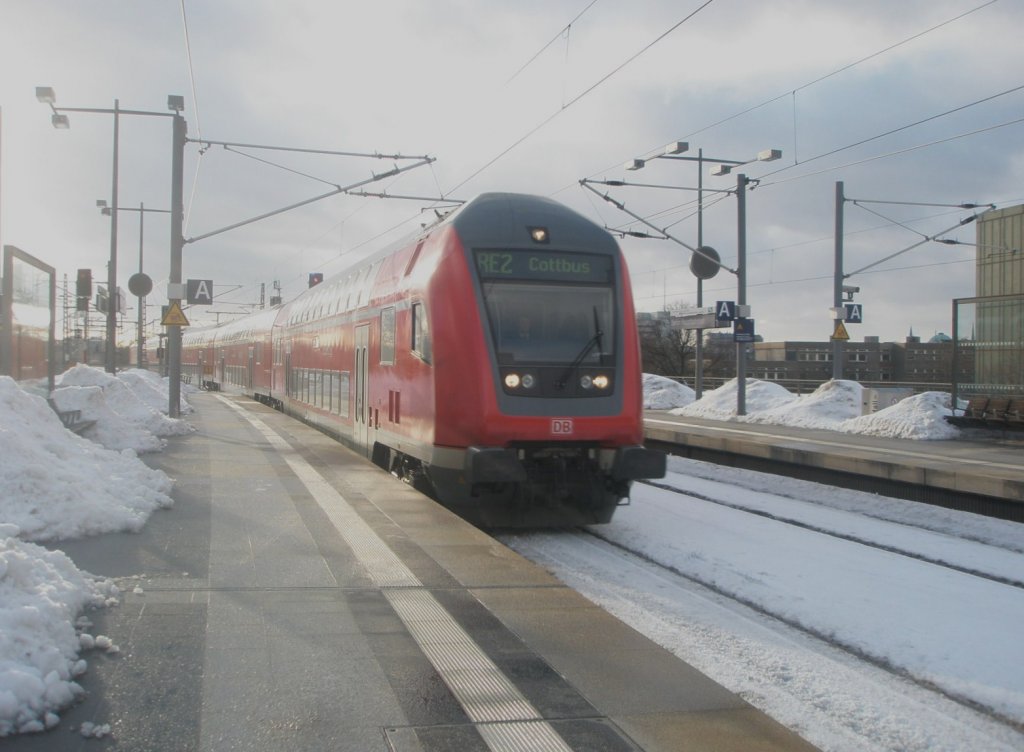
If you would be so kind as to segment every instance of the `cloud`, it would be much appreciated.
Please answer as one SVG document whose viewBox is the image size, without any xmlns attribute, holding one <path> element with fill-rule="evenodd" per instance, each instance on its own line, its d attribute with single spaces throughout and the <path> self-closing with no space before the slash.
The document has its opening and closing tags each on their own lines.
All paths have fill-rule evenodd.
<svg viewBox="0 0 1024 752">
<path fill-rule="evenodd" d="M 189 74 L 180 7 L 114 0 L 100 5 L 10 0 L 0 34 L 3 117 L 3 239 L 39 256 L 69 275 L 86 265 L 102 277 L 109 251 L 109 223 L 93 205 L 111 189 L 111 117 L 75 113 L 70 132 L 51 130 L 46 109 L 32 98 L 34 85 L 52 85 L 64 106 L 123 107 L 162 111 L 167 93 L 184 94 L 190 137 L 307 148 L 432 154 L 437 163 L 374 187 L 415 195 L 515 190 L 553 196 L 604 225 L 621 226 L 629 219 L 576 185 L 581 177 L 623 178 L 622 163 L 684 137 L 711 156 L 744 159 L 767 147 L 783 149 L 783 161 L 743 168 L 762 182 L 748 197 L 749 298 L 763 334 L 774 339 L 820 339 L 831 303 L 835 181 L 843 179 L 849 196 L 894 200 L 1019 202 L 1023 156 L 1020 124 L 957 138 L 1020 117 L 1021 92 L 826 157 L 821 155 L 1018 85 L 1024 53 L 1013 37 L 1024 21 L 1019 5 L 956 2 L 713 3 L 659 41 L 654 41 L 700 5 L 660 1 L 626 4 L 577 2 L 478 3 L 470 2 L 185 2 L 194 82 Z M 307 271 L 332 271 L 417 227 L 427 203 L 335 197 L 187 246 L 184 276 L 213 280 L 228 301 L 255 302 L 261 285 L 281 280 L 287 297 L 302 290 Z M 865 332 L 900 340 L 908 329 L 948 329 L 949 298 L 974 292 L 970 248 L 931 245 L 907 256 L 864 279 Z M 222 149 L 188 146 L 185 168 L 190 235 L 206 232 L 331 190 L 326 184 Z M 162 118 L 124 117 L 121 130 L 120 200 L 124 206 L 168 207 L 170 127 Z M 860 265 L 916 241 L 898 222 L 929 235 L 963 216 L 933 208 L 889 206 L 881 219 L 857 207 L 847 207 L 847 260 Z M 696 298 L 686 250 L 667 242 L 624 239 L 640 307 Z M 249 151 L 259 157 L 332 183 L 349 184 L 392 166 L 386 161 Z M 690 243 L 697 237 L 692 193 L 630 190 L 617 195 L 642 215 L 687 204 L 664 221 Z M 736 263 L 736 199 L 728 197 L 704 211 L 706 241 Z M 144 258 L 160 295 L 168 271 L 166 218 L 148 215 Z M 635 174 L 645 181 L 695 187 L 695 165 L 662 162 Z M 119 224 L 122 286 L 137 263 L 137 217 L 123 212 Z M 705 284 L 706 296 L 735 295 L 735 279 L 725 275 Z M 736 179 L 704 177 L 708 189 L 732 190 Z M 981 5 L 980 9 L 905 43 L 900 42 Z M 822 77 L 892 45 L 893 49 L 826 78 Z M 973 243 L 971 226 L 951 235 Z"/>
</svg>

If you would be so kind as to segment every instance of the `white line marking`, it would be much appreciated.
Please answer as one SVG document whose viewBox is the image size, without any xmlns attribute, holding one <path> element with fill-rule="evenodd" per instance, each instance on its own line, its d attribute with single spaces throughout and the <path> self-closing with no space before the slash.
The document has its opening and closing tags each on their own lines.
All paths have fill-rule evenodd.
<svg viewBox="0 0 1024 752">
<path fill-rule="evenodd" d="M 372 579 L 380 588 L 411 635 L 460 703 L 488 746 L 494 752 L 572 752 L 570 747 L 434 597 L 424 589 L 421 582 L 354 510 L 344 497 L 269 426 L 219 394 L 217 398 L 237 412 L 259 432 L 286 462 L 321 507 Z"/>
</svg>

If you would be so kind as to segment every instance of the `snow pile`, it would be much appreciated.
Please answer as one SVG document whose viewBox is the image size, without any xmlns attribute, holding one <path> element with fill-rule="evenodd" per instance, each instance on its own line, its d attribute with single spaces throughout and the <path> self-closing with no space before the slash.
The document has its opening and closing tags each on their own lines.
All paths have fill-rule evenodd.
<svg viewBox="0 0 1024 752">
<path fill-rule="evenodd" d="M 952 413 L 949 394 L 933 391 L 912 396 L 873 414 L 859 417 L 843 422 L 837 429 L 843 432 L 897 438 L 920 439 L 955 439 L 961 435 L 960 429 L 948 423 L 944 418 Z"/>
<path fill-rule="evenodd" d="M 166 413 L 169 405 L 168 388 L 168 379 L 160 376 L 154 372 L 142 369 L 132 369 L 117 372 L 117 378 L 127 384 L 140 400 L 159 413 Z M 182 383 L 180 388 L 181 394 L 179 405 L 179 414 L 183 415 L 192 412 L 192 408 L 185 399 L 185 394 L 199 392 L 196 388 L 190 385 Z"/>
<path fill-rule="evenodd" d="M 755 412 L 751 412 L 739 420 L 754 423 L 781 424 L 798 427 L 817 429 L 835 429 L 841 422 L 861 416 L 862 387 L 857 382 L 841 380 L 834 380 L 823 383 L 812 393 L 775 407 Z"/>
<path fill-rule="evenodd" d="M 55 726 L 59 721 L 58 711 L 71 703 L 84 692 L 74 679 L 86 671 L 87 663 L 78 657 L 80 649 L 105 646 L 109 652 L 117 651 L 108 638 L 94 636 L 76 631 L 76 616 L 87 607 L 102 607 L 116 597 L 117 589 L 110 581 L 94 578 L 78 570 L 65 554 L 18 540 L 16 525 L 0 523 L 0 737 L 18 733 L 38 732 Z M 89 624 L 82 618 L 77 625 L 84 630 Z"/>
<path fill-rule="evenodd" d="M 652 374 L 643 374 L 643 408 L 654 410 L 668 410 L 685 406 L 695 401 L 695 391 L 686 385 L 665 377 Z"/>
<path fill-rule="evenodd" d="M 184 421 L 171 421 L 154 410 L 160 399 L 167 405 L 166 381 L 136 372 L 123 372 L 119 378 L 79 365 L 64 375 L 53 398 L 60 409 L 80 409 L 84 419 L 95 420 L 94 434 L 124 449 L 115 452 L 67 430 L 43 397 L 25 391 L 9 377 L 0 377 L 0 510 L 0 736 L 46 730 L 59 723 L 58 711 L 79 697 L 83 690 L 74 680 L 88 665 L 77 657 L 80 650 L 118 651 L 107 637 L 87 634 L 88 620 L 77 617 L 85 608 L 106 606 L 118 595 L 112 582 L 80 572 L 66 555 L 26 541 L 67 539 L 120 530 L 139 531 L 154 510 L 171 505 L 171 481 L 163 472 L 149 468 L 138 459 L 136 452 L 161 448 L 158 436 L 192 430 Z M 109 733 L 109 725 L 82 727 L 80 734 L 97 738 Z"/>
<path fill-rule="evenodd" d="M 0 377 L 0 455 L 5 459 L 0 466 L 0 522 L 18 525 L 22 539 L 45 540 L 72 538 L 118 530 L 138 531 L 154 510 L 171 505 L 171 481 L 163 472 L 149 468 L 140 461 L 132 449 L 116 452 L 104 448 L 67 430 L 44 399 L 24 392 L 10 377 Z"/>
<path fill-rule="evenodd" d="M 705 393 L 701 399 L 685 407 L 672 410 L 672 414 L 715 419 L 727 419 L 734 418 L 736 413 L 738 382 L 733 378 L 718 389 Z M 774 383 L 752 379 L 746 379 L 746 408 L 748 414 L 774 409 L 795 401 L 797 397 L 784 388 Z"/>
<path fill-rule="evenodd" d="M 165 388 L 162 397 L 156 383 L 139 371 L 127 371 L 115 376 L 98 369 L 83 365 L 77 365 L 60 376 L 57 389 L 52 394 L 53 401 L 61 411 L 80 410 L 82 420 L 94 421 L 93 425 L 83 431 L 82 435 L 99 443 L 109 449 L 119 450 L 131 448 L 138 452 L 159 451 L 166 444 L 159 437 L 184 434 L 192 430 L 187 422 L 167 417 L 161 411 L 169 404 Z"/>
<path fill-rule="evenodd" d="M 826 381 L 812 394 L 797 397 L 775 383 L 749 379 L 746 383 L 746 416 L 736 416 L 737 380 L 731 380 L 718 389 L 705 393 L 702 399 L 675 408 L 667 407 L 669 400 L 662 400 L 660 388 L 665 379 L 644 374 L 644 409 L 668 409 L 671 414 L 690 417 L 830 430 L 848 433 L 917 440 L 947 440 L 962 437 L 961 430 L 945 421 L 945 417 L 951 414 L 949 393 L 927 392 L 910 397 L 871 415 L 861 416 L 862 388 L 857 382 L 841 380 Z"/>
</svg>

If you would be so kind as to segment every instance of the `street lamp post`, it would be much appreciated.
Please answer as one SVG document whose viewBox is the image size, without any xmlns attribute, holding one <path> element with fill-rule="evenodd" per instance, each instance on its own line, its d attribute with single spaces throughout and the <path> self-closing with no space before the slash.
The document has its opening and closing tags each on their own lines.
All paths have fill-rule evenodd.
<svg viewBox="0 0 1024 752">
<path fill-rule="evenodd" d="M 181 260 L 183 211 L 182 199 L 183 159 L 185 139 L 185 122 L 180 113 L 184 108 L 184 99 L 179 95 L 169 95 L 168 100 L 168 112 L 164 112 L 121 109 L 116 99 L 113 109 L 99 108 L 57 107 L 53 87 L 36 87 L 36 96 L 39 101 L 50 106 L 52 113 L 51 122 L 56 129 L 68 129 L 71 123 L 65 113 L 76 112 L 114 115 L 114 138 L 113 183 L 111 211 L 111 254 L 108 270 L 108 294 L 114 299 L 116 292 L 118 139 L 119 117 L 123 115 L 131 115 L 173 118 L 171 190 L 172 194 L 171 251 L 171 284 L 177 283 L 174 290 L 180 303 Z M 169 342 L 177 342 L 177 352 L 170 355 L 172 368 L 169 390 L 169 415 L 178 418 L 180 394 L 180 327 L 171 327 Z M 116 310 L 111 305 L 108 309 L 107 330 L 107 370 L 113 373 L 116 369 Z M 173 361 L 177 355 L 177 370 Z"/>
<path fill-rule="evenodd" d="M 176 117 L 178 113 L 162 113 L 139 110 L 122 110 L 118 99 L 114 99 L 114 109 L 56 107 L 56 95 L 50 86 L 36 86 L 36 98 L 50 107 L 52 114 L 50 121 L 56 129 L 65 130 L 71 127 L 71 121 L 65 113 L 90 113 L 114 116 L 114 163 L 113 188 L 111 194 L 111 256 L 106 269 L 106 287 L 108 287 L 108 307 L 106 307 L 106 370 L 114 374 L 117 370 L 117 303 L 118 245 L 118 147 L 120 120 L 121 115 L 142 115 L 154 117 Z"/>
<path fill-rule="evenodd" d="M 145 336 L 144 332 L 145 324 L 145 298 L 152 289 L 152 281 L 144 275 L 144 217 L 146 212 L 170 214 L 170 210 L 145 208 L 141 201 L 138 208 L 119 206 L 116 211 L 139 212 L 139 251 L 138 272 L 129 282 L 129 291 L 138 297 L 137 336 L 136 364 L 141 368 L 143 363 Z M 97 205 L 105 216 L 113 213 L 113 207 L 108 207 L 105 200 L 97 200 Z"/>
<path fill-rule="evenodd" d="M 698 168 L 697 248 L 703 250 L 703 167 L 705 162 L 713 164 L 711 174 L 716 176 L 729 174 L 734 168 L 756 161 L 766 162 L 778 160 L 782 155 L 781 150 L 769 149 L 760 151 L 755 159 L 743 161 L 704 156 L 702 148 L 698 150 L 697 157 L 681 155 L 690 149 L 687 142 L 677 141 L 667 145 L 662 153 L 648 158 L 633 159 L 625 165 L 627 170 L 641 170 L 650 159 L 665 159 L 697 162 Z M 737 278 L 738 283 L 737 304 L 746 306 L 746 212 L 745 193 L 749 181 L 745 175 L 737 174 L 738 249 Z M 745 415 L 745 343 L 736 343 L 738 393 L 737 398 L 737 410 L 739 415 Z M 695 357 L 695 392 L 698 399 L 703 395 L 703 330 L 697 330 L 697 337 Z M 697 293 L 697 308 L 703 307 L 703 276 L 696 275 L 698 280 Z"/>
<path fill-rule="evenodd" d="M 873 204 L 885 204 L 952 208 L 969 210 L 976 209 L 995 209 L 995 204 L 967 202 L 955 204 L 901 201 L 887 201 L 871 199 L 854 199 L 846 197 L 843 181 L 837 181 L 835 187 L 835 227 L 834 250 L 833 299 L 832 313 L 835 323 L 832 338 L 832 379 L 841 379 L 843 374 L 844 340 L 837 336 L 839 324 L 845 320 L 844 301 L 852 301 L 854 294 L 860 292 L 859 286 L 843 284 L 849 278 L 873 268 L 929 242 L 948 244 L 958 244 L 955 240 L 940 238 L 944 234 L 977 220 L 979 215 L 975 214 L 960 220 L 955 224 L 932 235 L 921 234 L 922 239 L 910 245 L 849 273 L 844 272 L 844 211 L 846 202 L 856 205 Z M 907 229 L 912 229 L 904 225 L 900 225 Z"/>
</svg>

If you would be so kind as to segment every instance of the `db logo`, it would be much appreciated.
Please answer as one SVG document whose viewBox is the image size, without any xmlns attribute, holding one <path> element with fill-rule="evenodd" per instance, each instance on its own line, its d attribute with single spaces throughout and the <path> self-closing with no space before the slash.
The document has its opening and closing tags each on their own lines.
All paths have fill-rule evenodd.
<svg viewBox="0 0 1024 752">
<path fill-rule="evenodd" d="M 551 424 L 551 431 L 553 435 L 569 435 L 573 433 L 573 423 L 572 419 L 552 419 Z"/>
</svg>

